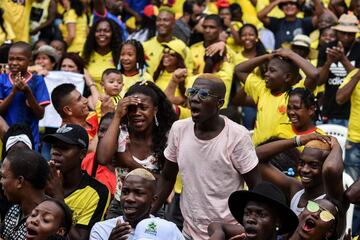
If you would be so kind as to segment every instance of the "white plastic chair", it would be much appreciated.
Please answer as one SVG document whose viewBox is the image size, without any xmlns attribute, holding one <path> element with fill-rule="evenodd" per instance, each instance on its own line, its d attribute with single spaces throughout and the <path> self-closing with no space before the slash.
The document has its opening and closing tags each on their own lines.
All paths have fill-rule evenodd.
<svg viewBox="0 0 360 240">
<path fill-rule="evenodd" d="M 331 136 L 336 137 L 342 149 L 343 153 L 343 161 L 345 158 L 345 148 L 348 130 L 346 127 L 340 125 L 332 124 L 324 124 L 316 126 L 327 134 Z"/>
<path fill-rule="evenodd" d="M 350 229 L 352 228 L 352 224 L 354 208 L 354 204 L 350 204 L 350 205 L 347 212 L 346 217 L 346 230 L 350 228 Z M 354 181 L 350 175 L 345 172 L 343 172 L 343 183 L 344 189 L 346 189 L 350 187 L 354 182 Z"/>
</svg>

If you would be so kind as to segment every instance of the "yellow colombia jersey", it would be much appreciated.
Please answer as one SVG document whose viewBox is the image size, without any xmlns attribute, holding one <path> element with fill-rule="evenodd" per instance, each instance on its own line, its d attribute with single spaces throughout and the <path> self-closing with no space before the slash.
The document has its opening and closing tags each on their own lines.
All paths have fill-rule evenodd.
<svg viewBox="0 0 360 240">
<path fill-rule="evenodd" d="M 64 13 L 63 18 L 64 24 L 60 25 L 60 29 L 63 35 L 63 38 L 66 39 L 68 35 L 67 26 L 67 24 L 71 24 L 71 23 L 75 24 L 75 37 L 71 43 L 67 50 L 69 52 L 80 52 L 80 54 L 83 50 L 83 47 L 85 43 L 87 35 L 87 19 L 85 14 L 83 13 L 81 17 L 77 16 L 74 9 L 70 9 Z"/>
<path fill-rule="evenodd" d="M 273 136 L 273 137 L 283 139 L 288 139 L 293 138 L 298 135 L 303 135 L 313 133 L 317 133 L 322 135 L 326 135 L 326 133 L 322 130 L 316 127 L 307 131 L 301 132 L 293 128 L 290 122 L 285 122 L 287 123 L 280 123 L 277 127 Z M 304 147 L 305 146 L 299 146 L 301 147 L 297 147 L 297 148 L 300 152 L 303 151 Z"/>
<path fill-rule="evenodd" d="M 353 91 L 350 99 L 351 103 L 349 122 L 348 129 L 348 139 L 353 142 L 358 143 L 360 143 L 360 85 L 358 82 L 357 84 Z M 360 70 L 358 69 L 353 69 L 348 75 L 340 86 L 339 89 L 343 88 L 346 84 L 350 82 L 352 77 Z"/>
<path fill-rule="evenodd" d="M 205 65 L 204 59 L 205 53 L 205 51 L 204 42 L 202 41 L 191 46 L 190 49 L 194 64 L 193 73 L 194 74 L 198 74 L 203 73 Z M 228 46 L 226 46 L 227 55 L 227 61 L 232 64 L 234 64 L 236 55 L 234 51 Z"/>
<path fill-rule="evenodd" d="M 280 123 L 289 122 L 288 117 L 286 112 L 287 100 L 287 94 L 283 93 L 276 96 L 271 94 L 270 90 L 266 88 L 265 81 L 255 74 L 251 73 L 248 77 L 245 84 L 245 91 L 247 95 L 251 97 L 257 105 L 257 114 L 255 127 L 253 137 L 253 142 L 255 146 L 265 141 L 274 136 L 274 132 L 276 128 Z"/>
<path fill-rule="evenodd" d="M 163 46 L 159 41 L 158 43 L 157 37 L 154 37 L 149 40 L 143 43 L 143 44 L 148 66 L 147 71 L 152 77 L 158 66 L 163 56 L 163 52 L 164 48 Z M 170 41 L 175 41 L 177 45 L 182 45 L 186 52 L 185 53 L 185 59 L 184 59 L 186 67 L 188 71 L 188 72 L 192 72 L 193 64 L 193 60 L 189 49 L 185 44 L 184 42 L 179 39 L 175 38 L 174 39 Z"/>
<path fill-rule="evenodd" d="M 103 220 L 106 211 L 109 205 L 111 195 L 107 187 L 96 180 L 92 178 L 85 172 L 83 172 L 83 176 L 79 185 L 76 190 L 69 195 L 65 197 L 64 201 L 70 208 L 73 212 L 73 226 L 79 226 L 84 227 L 89 230 L 95 223 Z"/>
<path fill-rule="evenodd" d="M 98 122 L 100 123 L 101 118 L 103 115 L 101 111 L 101 108 L 102 102 L 98 99 L 96 103 L 95 109 L 96 115 L 97 113 Z M 115 109 L 117 105 L 120 100 L 121 100 L 121 96 L 119 95 L 117 96 L 115 96 L 111 97 L 112 100 L 115 107 Z"/>
<path fill-rule="evenodd" d="M 148 81 L 153 81 L 153 78 L 146 72 L 144 72 L 140 77 L 140 73 L 137 74 L 133 76 L 127 76 L 123 74 L 122 73 L 122 78 L 124 85 L 120 94 L 121 97 L 124 97 L 125 94 L 131 86 L 135 84 L 136 82 L 145 80 Z"/>
<path fill-rule="evenodd" d="M 34 0 L 27 0 L 19 1 L 15 2 L 11 0 L 1 0 L 0 3 L 0 7 L 5 10 L 4 11 L 4 15 L 3 16 L 5 20 L 6 21 L 10 24 L 15 34 L 15 38 L 14 41 L 22 41 L 29 42 L 29 35 L 30 17 L 31 5 L 33 1 Z"/>
<path fill-rule="evenodd" d="M 99 54 L 95 51 L 93 51 L 91 55 L 89 63 L 87 67 L 88 72 L 95 82 L 96 86 L 100 93 L 104 93 L 102 86 L 100 85 L 102 74 L 106 69 L 111 68 L 115 68 L 115 67 L 112 56 L 112 52 L 109 52 L 109 53 L 105 55 L 101 55 Z"/>
<path fill-rule="evenodd" d="M 171 80 L 172 76 L 173 73 L 169 73 L 168 71 L 164 70 L 159 76 L 155 83 L 162 91 L 165 91 L 168 85 Z M 181 96 L 181 93 L 178 87 L 177 87 L 175 92 L 175 96 Z"/>
</svg>

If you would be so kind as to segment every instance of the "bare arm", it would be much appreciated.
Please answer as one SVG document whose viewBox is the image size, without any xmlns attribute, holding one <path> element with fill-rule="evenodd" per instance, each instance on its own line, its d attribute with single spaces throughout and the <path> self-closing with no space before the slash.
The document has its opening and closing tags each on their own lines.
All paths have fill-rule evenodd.
<svg viewBox="0 0 360 240">
<path fill-rule="evenodd" d="M 236 64 L 235 70 L 235 74 L 238 79 L 240 79 L 241 82 L 245 83 L 248 76 L 255 68 L 264 62 L 271 59 L 273 55 L 274 54 L 265 54 L 248 60 L 237 65 Z"/>
<path fill-rule="evenodd" d="M 68 23 L 66 24 L 67 30 L 67 39 L 66 37 L 65 42 L 69 45 L 71 44 L 75 37 L 76 33 L 76 23 Z"/>
<path fill-rule="evenodd" d="M 317 26 L 318 22 L 318 17 L 319 17 L 323 14 L 325 9 L 323 5 L 322 4 L 321 0 L 312 0 L 314 5 L 315 14 L 316 15 L 312 17 L 312 22 L 313 26 Z"/>
<path fill-rule="evenodd" d="M 34 33 L 34 34 L 46 27 L 50 26 L 54 21 L 56 16 L 56 4 L 54 0 L 51 0 L 49 5 L 48 12 L 48 16 L 47 20 L 35 29 L 32 33 Z"/>
<path fill-rule="evenodd" d="M 160 179 L 158 190 L 158 198 L 156 202 L 154 204 L 151 211 L 152 213 L 156 213 L 161 207 L 163 205 L 170 194 L 171 193 L 174 186 L 179 169 L 177 163 L 169 161 L 170 160 L 165 160 L 165 162 L 163 170 Z"/>
<path fill-rule="evenodd" d="M 243 177 L 245 181 L 249 188 L 250 189 L 252 189 L 258 184 L 262 181 L 261 173 L 260 172 L 258 164 L 255 168 L 254 168 L 249 172 L 245 174 L 243 174 Z"/>
<path fill-rule="evenodd" d="M 256 107 L 256 104 L 252 98 L 246 95 L 246 93 L 243 87 L 241 87 L 233 98 L 232 100 L 232 104 L 236 106 L 247 106 Z"/>
<path fill-rule="evenodd" d="M 342 201 L 342 197 L 344 192 L 343 185 L 342 177 L 343 171 L 343 166 L 342 151 L 341 147 L 335 137 L 331 137 L 331 152 L 327 157 L 323 164 L 322 169 L 323 182 L 325 187 L 325 191 L 327 195 L 340 201 Z"/>
<path fill-rule="evenodd" d="M 358 180 L 350 186 L 345 192 L 344 197 L 348 202 L 359 205 L 360 203 L 360 179 L 356 179 Z"/>
<path fill-rule="evenodd" d="M 245 230 L 243 226 L 238 224 L 237 225 L 218 222 L 212 222 L 208 227 L 208 235 L 210 236 L 209 240 L 215 239 L 217 240 L 224 239 L 222 240 L 228 239 L 235 236 L 245 233 Z"/>
<path fill-rule="evenodd" d="M 72 226 L 70 231 L 69 232 L 68 236 L 69 240 L 87 240 L 89 239 L 90 231 L 86 229 L 75 226 Z"/>
<path fill-rule="evenodd" d="M 36 100 L 29 86 L 28 85 L 24 85 L 26 86 L 24 90 L 23 90 L 26 96 L 27 102 L 29 106 L 34 114 L 38 119 L 42 119 L 45 111 L 44 106 L 39 105 Z"/>
<path fill-rule="evenodd" d="M 357 72 L 346 85 L 341 88 L 338 89 L 336 95 L 336 102 L 339 104 L 343 104 L 349 100 L 352 94 L 360 79 L 360 72 L 358 69 Z"/>
<path fill-rule="evenodd" d="M 268 26 L 270 23 L 270 17 L 268 17 L 268 15 L 278 4 L 282 2 L 282 0 L 276 0 L 272 2 L 271 1 L 269 5 L 264 8 L 260 11 L 258 12 L 257 16 L 260 21 L 266 26 Z"/>
</svg>

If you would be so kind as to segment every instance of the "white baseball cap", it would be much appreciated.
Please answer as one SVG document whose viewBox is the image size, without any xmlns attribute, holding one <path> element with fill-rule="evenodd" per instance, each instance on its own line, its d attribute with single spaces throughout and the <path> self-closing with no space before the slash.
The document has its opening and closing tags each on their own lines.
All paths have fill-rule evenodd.
<svg viewBox="0 0 360 240">
<path fill-rule="evenodd" d="M 147 218 L 138 223 L 135 230 L 133 238 L 133 240 L 184 240 L 183 236 L 175 224 L 169 221 L 163 219 L 157 218 Z"/>
</svg>

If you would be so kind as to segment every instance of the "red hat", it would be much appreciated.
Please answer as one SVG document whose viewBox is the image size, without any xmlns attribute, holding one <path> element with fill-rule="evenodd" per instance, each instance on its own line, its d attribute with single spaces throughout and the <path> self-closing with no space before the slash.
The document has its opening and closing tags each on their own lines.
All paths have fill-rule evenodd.
<svg viewBox="0 0 360 240">
<path fill-rule="evenodd" d="M 229 0 L 217 0 L 216 5 L 218 8 L 228 8 L 230 5 Z"/>
</svg>

